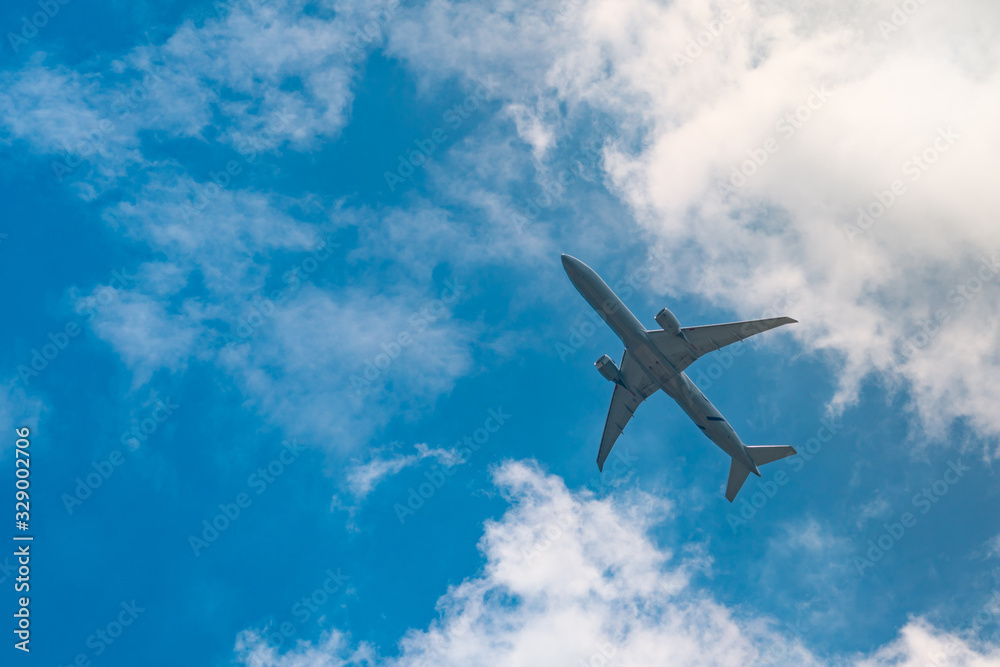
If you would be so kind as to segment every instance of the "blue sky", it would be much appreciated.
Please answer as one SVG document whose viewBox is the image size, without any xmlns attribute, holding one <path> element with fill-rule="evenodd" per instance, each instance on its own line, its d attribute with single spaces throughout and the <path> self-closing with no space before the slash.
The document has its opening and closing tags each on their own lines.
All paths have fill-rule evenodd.
<svg viewBox="0 0 1000 667">
<path fill-rule="evenodd" d="M 11 664 L 386 665 L 1000 665 L 1000 530 L 997 519 L 998 350 L 996 193 L 997 9 L 974 1 L 949 5 L 730 3 L 584 0 L 566 3 L 257 2 L 87 5 L 70 1 L 26 29 L 42 4 L 5 4 L 0 85 L 0 186 L 5 204 L 0 263 L 7 289 L 0 402 L 0 462 L 13 489 L 15 427 L 32 430 L 31 655 L 5 646 Z M 561 269 L 563 251 L 597 270 L 646 326 L 667 305 L 685 326 L 789 314 L 801 322 L 705 357 L 687 371 L 748 444 L 792 443 L 801 454 L 767 467 L 730 506 L 723 496 L 728 460 L 662 392 L 642 405 L 600 475 L 594 463 L 611 391 L 592 365 L 603 353 L 619 359 L 621 342 L 594 317 Z M 5 610 L 16 605 L 9 555 L 0 564 Z"/>
</svg>

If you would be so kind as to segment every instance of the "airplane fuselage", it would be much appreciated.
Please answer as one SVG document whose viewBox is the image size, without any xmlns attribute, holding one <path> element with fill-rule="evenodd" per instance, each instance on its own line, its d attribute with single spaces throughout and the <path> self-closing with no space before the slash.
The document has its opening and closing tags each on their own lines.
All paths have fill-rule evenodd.
<svg viewBox="0 0 1000 667">
<path fill-rule="evenodd" d="M 571 281 L 581 294 L 619 337 L 630 355 L 635 359 L 649 378 L 653 382 L 677 403 L 711 441 L 759 477 L 760 473 L 735 431 L 715 407 L 685 373 L 678 370 L 650 340 L 646 329 L 604 281 L 587 265 L 568 256 L 564 256 L 564 266 Z"/>
</svg>

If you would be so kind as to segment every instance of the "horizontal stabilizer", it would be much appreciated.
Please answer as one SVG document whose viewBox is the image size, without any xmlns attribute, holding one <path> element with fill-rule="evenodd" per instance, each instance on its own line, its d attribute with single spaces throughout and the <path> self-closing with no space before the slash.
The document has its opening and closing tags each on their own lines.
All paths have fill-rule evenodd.
<svg viewBox="0 0 1000 667">
<path fill-rule="evenodd" d="M 727 484 L 726 495 L 727 500 L 732 502 L 744 483 L 750 472 L 748 468 L 734 458 L 732 460 Z"/>
<path fill-rule="evenodd" d="M 770 445 L 766 446 L 747 446 L 746 448 L 753 462 L 759 466 L 797 454 L 796 450 L 791 445 Z"/>
</svg>

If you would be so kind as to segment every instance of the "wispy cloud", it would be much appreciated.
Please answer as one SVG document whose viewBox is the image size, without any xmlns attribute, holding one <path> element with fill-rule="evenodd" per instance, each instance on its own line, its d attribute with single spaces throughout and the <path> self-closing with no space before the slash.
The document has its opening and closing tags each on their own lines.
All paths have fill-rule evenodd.
<svg viewBox="0 0 1000 667">
<path fill-rule="evenodd" d="M 374 451 L 366 462 L 351 465 L 346 474 L 348 488 L 356 500 L 362 500 L 382 481 L 393 475 L 397 474 L 406 468 L 414 466 L 426 459 L 433 458 L 442 466 L 451 466 L 461 462 L 461 457 L 455 449 L 431 448 L 425 443 L 419 443 L 414 446 L 415 452 L 411 454 L 398 454 L 385 451 Z"/>
</svg>

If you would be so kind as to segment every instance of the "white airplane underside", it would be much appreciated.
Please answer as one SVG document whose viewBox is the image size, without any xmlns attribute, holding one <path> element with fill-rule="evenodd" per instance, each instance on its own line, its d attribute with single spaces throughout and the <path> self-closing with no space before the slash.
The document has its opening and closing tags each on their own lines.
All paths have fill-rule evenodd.
<svg viewBox="0 0 1000 667">
<path fill-rule="evenodd" d="M 732 502 L 750 472 L 760 476 L 758 466 L 795 454 L 794 448 L 787 445 L 745 446 L 725 419 L 683 371 L 703 355 L 754 335 L 796 321 L 785 317 L 681 328 L 676 318 L 665 307 L 655 318 L 662 330 L 646 330 L 597 274 L 581 261 L 563 254 L 563 264 L 573 284 L 623 341 L 626 347 L 619 366 L 606 354 L 594 364 L 599 372 L 615 385 L 597 459 L 598 466 L 601 470 L 613 446 L 640 404 L 659 389 L 671 396 L 710 440 L 732 457 L 725 498 Z"/>
</svg>

